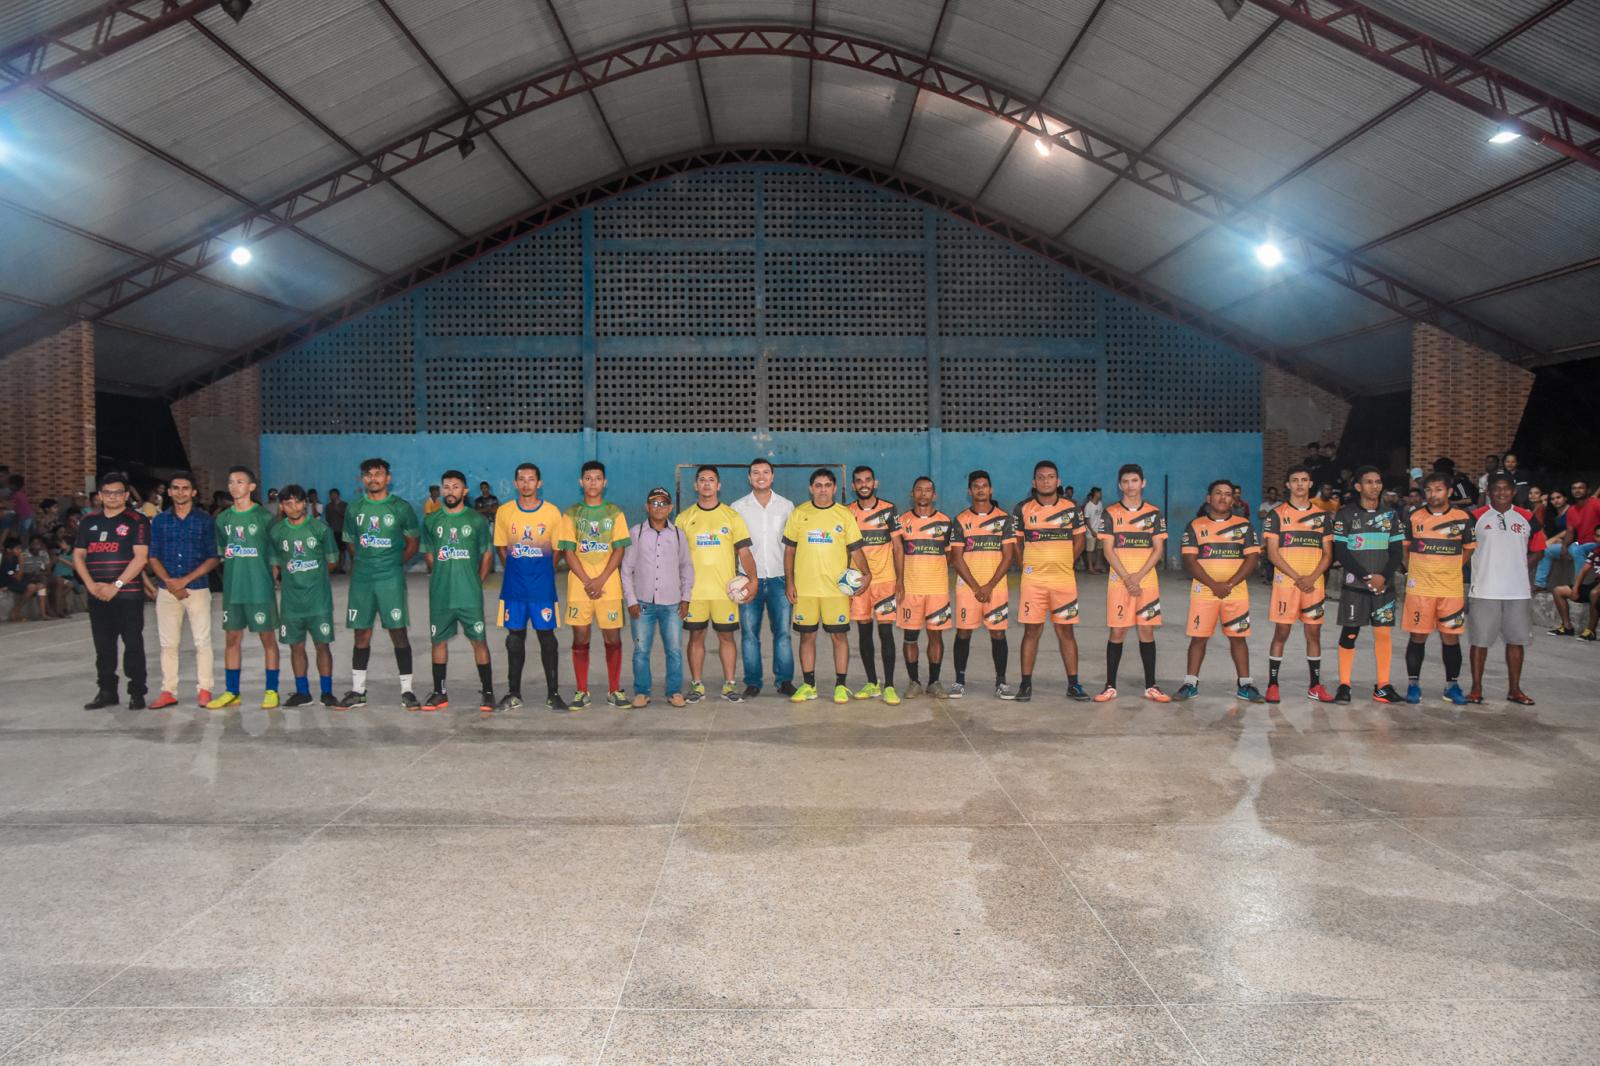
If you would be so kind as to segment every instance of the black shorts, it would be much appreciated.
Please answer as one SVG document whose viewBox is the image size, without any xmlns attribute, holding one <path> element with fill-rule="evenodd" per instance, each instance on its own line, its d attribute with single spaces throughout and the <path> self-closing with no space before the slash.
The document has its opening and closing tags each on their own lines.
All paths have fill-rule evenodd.
<svg viewBox="0 0 1600 1066">
<path fill-rule="evenodd" d="M 1337 622 L 1342 627 L 1394 627 L 1396 618 L 1396 598 L 1393 591 L 1387 590 L 1381 595 L 1346 587 L 1338 603 Z"/>
</svg>

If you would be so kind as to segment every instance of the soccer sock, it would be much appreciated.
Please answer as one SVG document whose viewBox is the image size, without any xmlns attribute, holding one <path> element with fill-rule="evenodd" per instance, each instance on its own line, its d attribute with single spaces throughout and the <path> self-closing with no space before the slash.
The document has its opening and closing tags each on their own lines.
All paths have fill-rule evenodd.
<svg viewBox="0 0 1600 1066">
<path fill-rule="evenodd" d="M 236 695 L 240 694 L 242 669 L 231 669 L 225 668 L 225 681 L 226 691 L 232 694 Z"/>
<path fill-rule="evenodd" d="M 1359 634 L 1359 627 L 1346 627 L 1342 630 L 1338 643 L 1338 657 L 1339 685 L 1349 686 L 1352 674 L 1356 641 Z"/>
<path fill-rule="evenodd" d="M 1123 649 L 1122 644 L 1108 640 L 1106 648 L 1106 673 L 1107 677 L 1106 686 L 1109 690 L 1115 688 Z"/>
<path fill-rule="evenodd" d="M 394 650 L 397 672 L 404 677 L 410 676 L 413 671 L 413 662 L 412 649 L 408 641 L 395 646 Z M 402 685 L 404 691 L 409 691 L 410 685 Z"/>
<path fill-rule="evenodd" d="M 357 692 L 364 693 L 366 688 L 366 683 L 367 671 L 364 669 L 352 670 L 352 689 Z"/>
<path fill-rule="evenodd" d="M 877 684 L 878 678 L 874 624 L 869 621 L 857 623 L 860 646 L 860 655 L 869 684 Z"/>
<path fill-rule="evenodd" d="M 1031 674 L 1025 673 L 1021 675 L 1020 683 L 1022 688 L 1031 688 L 1032 677 Z"/>
<path fill-rule="evenodd" d="M 815 686 L 815 671 L 802 671 L 803 683 L 808 686 Z"/>
<path fill-rule="evenodd" d="M 280 679 L 280 670 L 275 668 L 265 670 L 265 691 L 277 691 Z"/>
<path fill-rule="evenodd" d="M 878 638 L 882 669 L 883 685 L 890 688 L 894 685 L 896 656 L 894 648 L 894 628 L 892 623 L 879 623 L 878 630 Z"/>
<path fill-rule="evenodd" d="M 1156 646 L 1154 641 L 1140 641 L 1139 650 L 1147 689 L 1155 687 L 1156 683 Z"/>
<path fill-rule="evenodd" d="M 847 674 L 843 673 L 836 673 L 836 687 L 846 685 Z"/>
<path fill-rule="evenodd" d="M 929 661 L 929 681 L 930 685 L 938 682 L 941 673 L 942 661 Z"/>
<path fill-rule="evenodd" d="M 553 630 L 538 630 L 537 634 L 540 646 L 541 663 L 549 693 L 554 694 L 558 688 L 559 645 Z"/>
<path fill-rule="evenodd" d="M 608 692 L 617 692 L 621 686 L 622 648 L 620 642 L 604 644 L 608 687 Z"/>
<path fill-rule="evenodd" d="M 1459 644 L 1448 644 L 1441 646 L 1447 684 L 1455 684 L 1458 680 L 1462 663 L 1462 648 Z"/>
<path fill-rule="evenodd" d="M 1282 657 L 1269 657 L 1269 686 L 1278 684 L 1282 665 Z"/>
<path fill-rule="evenodd" d="M 319 674 L 319 680 L 320 690 L 323 695 L 332 695 L 333 687 L 333 679 L 332 675 L 325 675 Z"/>
<path fill-rule="evenodd" d="M 1077 686 L 1079 683 L 1079 675 L 1075 673 L 1069 673 L 1068 678 L 1069 688 Z"/>
<path fill-rule="evenodd" d="M 920 661 L 907 658 L 906 662 L 906 666 L 909 678 L 913 684 L 920 684 Z"/>
<path fill-rule="evenodd" d="M 357 692 L 365 693 L 367 672 L 370 656 L 370 646 L 354 648 L 352 654 L 352 689 Z"/>
<path fill-rule="evenodd" d="M 1199 679 L 1197 675 L 1191 674 L 1186 674 L 1184 677 L 1184 684 L 1194 686 L 1198 689 L 1198 683 Z"/>
<path fill-rule="evenodd" d="M 309 696 L 310 692 L 308 676 L 303 675 L 295 675 L 295 688 L 297 694 Z"/>
<path fill-rule="evenodd" d="M 1008 659 L 1008 645 L 1003 633 L 991 635 L 991 652 L 995 673 L 995 680 L 997 685 L 1004 683 L 1006 674 Z"/>
<path fill-rule="evenodd" d="M 1425 656 L 1426 644 L 1418 641 L 1407 641 L 1405 653 L 1405 660 L 1408 682 L 1414 684 L 1418 683 Z"/>
<path fill-rule="evenodd" d="M 964 685 L 966 669 L 970 652 L 971 637 L 967 631 L 963 631 L 957 634 L 954 645 L 954 677 L 956 683 Z"/>
<path fill-rule="evenodd" d="M 1246 675 L 1237 678 L 1239 688 L 1243 688 L 1249 685 L 1253 684 L 1253 677 Z"/>
<path fill-rule="evenodd" d="M 492 663 L 477 664 L 477 669 L 480 681 L 480 685 L 483 692 L 491 692 L 493 688 L 492 675 Z"/>
<path fill-rule="evenodd" d="M 1320 684 L 1320 679 L 1321 657 L 1308 657 L 1307 660 L 1309 679 L 1309 686 L 1314 687 Z"/>
<path fill-rule="evenodd" d="M 572 648 L 572 659 L 574 667 L 576 691 L 585 693 L 589 692 L 589 648 L 588 644 L 580 645 L 574 644 Z"/>
<path fill-rule="evenodd" d="M 434 663 L 432 666 L 433 687 L 435 691 L 442 693 L 446 692 L 447 663 Z"/>
<path fill-rule="evenodd" d="M 526 632 L 522 630 L 507 633 L 506 648 L 508 661 L 507 680 L 509 694 L 520 697 L 522 680 L 526 655 Z"/>
<path fill-rule="evenodd" d="M 1377 686 L 1382 687 L 1390 684 L 1392 649 L 1391 641 L 1392 631 L 1389 627 L 1375 627 L 1374 631 Z"/>
</svg>

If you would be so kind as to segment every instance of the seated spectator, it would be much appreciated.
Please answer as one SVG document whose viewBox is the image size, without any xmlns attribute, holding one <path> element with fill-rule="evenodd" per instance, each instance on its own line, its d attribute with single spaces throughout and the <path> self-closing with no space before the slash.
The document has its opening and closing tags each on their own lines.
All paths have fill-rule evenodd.
<svg viewBox="0 0 1600 1066">
<path fill-rule="evenodd" d="M 41 533 L 35 532 L 29 539 L 27 549 L 22 556 L 22 577 L 25 582 L 42 584 L 47 594 L 40 599 L 41 617 L 45 619 L 67 617 L 66 586 L 54 573 L 55 555 L 50 549 L 47 540 Z"/>
<path fill-rule="evenodd" d="M 47 596 L 46 586 L 41 582 L 28 580 L 23 573 L 23 556 L 22 543 L 16 536 L 10 536 L 4 541 L 3 554 L 0 558 L 0 588 L 13 593 L 13 605 L 9 618 L 12 623 L 24 620 L 23 609 L 32 598 Z M 45 607 L 41 603 L 41 616 L 45 617 Z"/>
<path fill-rule="evenodd" d="M 76 533 L 76 527 L 70 530 L 64 525 L 56 531 L 52 546 L 54 559 L 53 570 L 54 575 L 63 581 L 64 592 L 84 592 L 81 581 L 71 564 L 72 554 Z"/>
<path fill-rule="evenodd" d="M 1320 487 L 1318 494 L 1312 498 L 1312 505 L 1324 511 L 1331 513 L 1336 512 L 1342 504 L 1335 486 L 1330 482 L 1324 482 Z"/>
<path fill-rule="evenodd" d="M 1558 627 L 1549 631 L 1552 635 L 1569 636 L 1574 634 L 1569 605 L 1575 602 L 1588 606 L 1587 624 L 1581 634 L 1581 640 L 1596 641 L 1596 618 L 1600 608 L 1600 584 L 1597 580 L 1597 569 L 1595 561 L 1591 559 L 1583 564 L 1576 574 L 1572 585 L 1557 586 L 1553 591 L 1553 601 L 1560 623 Z"/>
<path fill-rule="evenodd" d="M 62 517 L 58 500 L 54 498 L 45 498 L 38 506 L 38 513 L 36 530 L 50 539 L 61 522 Z"/>
<path fill-rule="evenodd" d="M 1548 517 L 1552 506 L 1547 503 L 1546 512 L 1547 520 L 1545 528 L 1547 545 L 1538 561 L 1533 582 L 1536 591 L 1544 591 L 1552 564 L 1564 555 L 1570 556 L 1575 574 L 1595 548 L 1596 530 L 1600 525 L 1600 502 L 1589 495 L 1587 484 L 1581 480 L 1573 482 L 1567 505 L 1558 511 L 1558 538 L 1551 542 Z M 1560 496 L 1559 490 L 1551 493 L 1552 499 Z"/>
</svg>

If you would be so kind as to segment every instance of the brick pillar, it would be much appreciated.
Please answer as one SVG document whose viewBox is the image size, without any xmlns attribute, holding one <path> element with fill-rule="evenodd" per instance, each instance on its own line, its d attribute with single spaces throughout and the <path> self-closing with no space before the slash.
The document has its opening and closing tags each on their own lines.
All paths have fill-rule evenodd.
<svg viewBox="0 0 1600 1066">
<path fill-rule="evenodd" d="M 85 491 L 86 481 L 94 477 L 97 452 L 94 337 L 92 325 L 81 321 L 0 358 L 0 460 L 27 479 L 27 492 L 35 504 L 47 497 L 61 497 Z"/>
<path fill-rule="evenodd" d="M 1484 455 L 1503 453 L 1512 446 L 1536 375 L 1434 326 L 1418 323 L 1413 330 L 1412 375 L 1412 408 L 1410 453 L 1412 464 L 1428 471 L 1438 457 L 1452 457 L 1463 472 L 1479 475 Z"/>
<path fill-rule="evenodd" d="M 1277 487 L 1282 491 L 1284 470 L 1304 458 L 1306 442 L 1339 441 L 1351 409 L 1349 403 L 1311 383 L 1284 371 L 1268 367 L 1263 369 L 1262 387 L 1263 467 L 1264 488 Z"/>
<path fill-rule="evenodd" d="M 180 399 L 173 404 L 173 417 L 200 490 L 206 499 L 212 491 L 226 489 L 226 470 L 232 465 L 246 465 L 260 474 L 261 405 L 259 368 L 252 366 Z"/>
</svg>

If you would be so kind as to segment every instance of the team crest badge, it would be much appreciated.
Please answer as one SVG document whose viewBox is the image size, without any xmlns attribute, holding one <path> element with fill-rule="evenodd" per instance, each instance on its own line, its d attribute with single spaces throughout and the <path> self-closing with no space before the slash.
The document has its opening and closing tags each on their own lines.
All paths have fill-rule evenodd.
<svg viewBox="0 0 1600 1066">
<path fill-rule="evenodd" d="M 390 610 L 391 621 L 392 620 L 398 621 L 401 616 L 401 612 L 397 607 Z"/>
<path fill-rule="evenodd" d="M 264 612 L 256 612 L 254 615 L 254 621 L 258 624 L 264 624 L 265 620 L 265 616 Z"/>
</svg>

